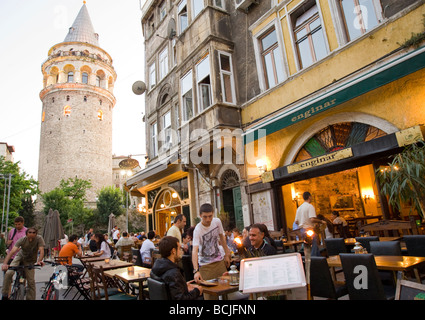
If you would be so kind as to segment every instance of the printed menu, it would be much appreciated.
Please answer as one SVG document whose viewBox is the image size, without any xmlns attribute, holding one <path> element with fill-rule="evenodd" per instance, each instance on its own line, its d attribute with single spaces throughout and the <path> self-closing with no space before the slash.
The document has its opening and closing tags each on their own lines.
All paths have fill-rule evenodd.
<svg viewBox="0 0 425 320">
<path fill-rule="evenodd" d="M 239 289 L 246 293 L 265 292 L 269 291 L 282 290 L 303 287 L 306 285 L 306 280 L 301 256 L 298 252 L 292 254 L 288 254 L 269 256 L 242 260 L 240 270 L 240 285 Z"/>
</svg>

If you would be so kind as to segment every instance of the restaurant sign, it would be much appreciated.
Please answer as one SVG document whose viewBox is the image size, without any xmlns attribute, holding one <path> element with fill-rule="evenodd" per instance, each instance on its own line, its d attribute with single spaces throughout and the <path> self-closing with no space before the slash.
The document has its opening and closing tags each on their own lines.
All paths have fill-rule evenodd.
<svg viewBox="0 0 425 320">
<path fill-rule="evenodd" d="M 289 174 L 292 173 L 301 171 L 305 170 L 326 164 L 334 162 L 340 160 L 352 157 L 353 153 L 351 148 L 347 148 L 341 150 L 324 155 L 293 164 L 288 166 L 287 169 Z"/>
</svg>

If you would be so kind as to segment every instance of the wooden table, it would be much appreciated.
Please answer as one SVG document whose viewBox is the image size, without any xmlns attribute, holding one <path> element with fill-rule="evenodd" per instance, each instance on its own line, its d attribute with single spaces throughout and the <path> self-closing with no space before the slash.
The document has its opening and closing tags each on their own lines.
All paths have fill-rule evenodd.
<svg viewBox="0 0 425 320">
<path fill-rule="evenodd" d="M 227 300 L 227 294 L 239 291 L 239 285 L 230 285 L 230 276 L 223 276 L 220 278 L 226 279 L 229 281 L 225 284 L 221 284 L 217 281 L 217 285 L 211 286 L 202 285 L 203 291 L 205 293 L 216 296 L 218 301 L 218 296 L 223 296 L 223 300 Z"/>
<path fill-rule="evenodd" d="M 107 276 L 111 278 L 116 277 L 121 280 L 126 284 L 126 291 L 129 292 L 129 284 L 133 282 L 139 282 L 139 300 L 144 300 L 143 289 L 143 282 L 150 277 L 150 273 L 151 269 L 138 266 L 134 266 L 134 272 L 132 275 L 128 274 L 128 267 L 121 268 L 108 270 L 103 273 Z"/>
<path fill-rule="evenodd" d="M 406 279 L 405 273 L 410 271 L 414 271 L 415 279 L 421 284 L 421 278 L 418 269 L 418 267 L 425 265 L 425 257 L 403 256 L 374 256 L 376 265 L 379 270 L 385 270 L 401 272 Z M 328 264 L 330 268 L 338 267 L 342 267 L 341 261 L 339 255 L 337 256 L 332 256 L 327 259 Z"/>
<path fill-rule="evenodd" d="M 402 237 L 379 237 L 379 241 L 397 241 L 402 239 Z M 344 241 L 346 245 L 355 245 L 356 241 L 357 242 L 355 238 L 346 238 Z"/>
<path fill-rule="evenodd" d="M 298 251 L 297 248 L 297 246 L 304 243 L 304 241 L 302 240 L 293 240 L 289 241 L 283 242 L 283 244 L 286 248 L 287 247 L 293 246 L 294 247 L 294 251 Z"/>
<path fill-rule="evenodd" d="M 92 264 L 94 269 L 99 269 L 101 265 L 102 266 L 104 271 L 113 269 L 124 268 L 131 266 L 133 266 L 133 263 L 128 262 L 119 260 L 114 260 L 112 259 L 111 258 L 109 263 L 106 263 L 103 258 L 103 260 L 101 261 L 95 261 L 90 263 Z"/>
<path fill-rule="evenodd" d="M 81 261 L 83 261 L 87 263 L 91 263 L 97 261 L 101 261 L 105 259 L 104 257 L 87 256 L 82 256 L 84 257 L 77 258 Z"/>
</svg>

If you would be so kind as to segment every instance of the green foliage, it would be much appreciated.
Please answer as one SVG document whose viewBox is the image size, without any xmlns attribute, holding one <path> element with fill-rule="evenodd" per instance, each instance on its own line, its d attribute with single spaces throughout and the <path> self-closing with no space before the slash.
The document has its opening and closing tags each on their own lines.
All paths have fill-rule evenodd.
<svg viewBox="0 0 425 320">
<path fill-rule="evenodd" d="M 392 162 L 388 164 L 389 168 L 381 169 L 377 170 L 377 174 L 381 187 L 382 193 L 388 196 L 390 204 L 401 210 L 401 204 L 411 201 L 412 205 L 411 212 L 414 208 L 423 219 L 425 211 L 425 145 L 423 141 L 417 144 L 413 144 L 405 148 L 403 152 L 395 156 Z"/>
<path fill-rule="evenodd" d="M 123 192 L 119 188 L 111 187 L 105 187 L 100 190 L 98 194 L 97 207 L 97 219 L 100 224 L 108 224 L 109 216 L 112 212 L 116 217 L 124 213 L 123 202 Z"/>
<path fill-rule="evenodd" d="M 419 47 L 424 40 L 425 42 L 425 31 L 424 31 L 420 33 L 411 33 L 411 38 L 406 40 L 405 41 L 403 44 L 398 43 L 402 48 L 406 48 L 410 47 L 419 48 Z M 422 16 L 424 17 L 422 21 L 423 21 L 423 25 L 425 26 L 425 14 Z"/>
<path fill-rule="evenodd" d="M 13 225 L 14 218 L 21 214 L 25 217 L 26 214 L 28 219 L 33 213 L 33 211 L 26 211 L 29 206 L 22 206 L 25 201 L 27 205 L 30 201 L 33 208 L 33 202 L 32 197 L 38 193 L 38 182 L 28 175 L 25 171 L 20 171 L 19 162 L 14 163 L 10 161 L 6 161 L 4 157 L 0 157 L 0 174 L 6 175 L 11 174 L 13 175 L 11 182 L 9 209 L 9 217 L 8 222 L 9 226 Z M 0 205 L 3 207 L 4 196 L 6 188 L 6 195 L 5 212 L 7 211 L 8 189 L 8 181 L 3 178 L 0 178 Z"/>
</svg>

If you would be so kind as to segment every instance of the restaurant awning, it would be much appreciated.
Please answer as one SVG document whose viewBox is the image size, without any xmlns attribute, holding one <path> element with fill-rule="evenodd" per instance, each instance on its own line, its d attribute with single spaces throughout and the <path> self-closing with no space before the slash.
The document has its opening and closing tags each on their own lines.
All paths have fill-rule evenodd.
<svg viewBox="0 0 425 320">
<path fill-rule="evenodd" d="M 327 154 L 284 166 L 264 173 L 261 177 L 263 183 L 275 181 L 282 185 L 298 181 L 312 178 L 370 164 L 375 160 L 401 152 L 405 146 L 424 140 L 425 132 L 425 126 L 420 125 L 403 130 L 372 140 L 354 145 L 350 148 L 346 148 Z"/>
</svg>

